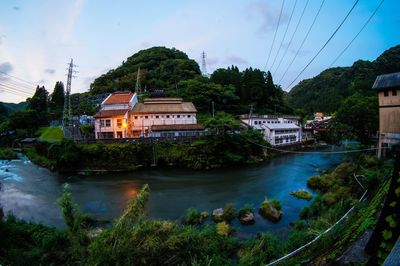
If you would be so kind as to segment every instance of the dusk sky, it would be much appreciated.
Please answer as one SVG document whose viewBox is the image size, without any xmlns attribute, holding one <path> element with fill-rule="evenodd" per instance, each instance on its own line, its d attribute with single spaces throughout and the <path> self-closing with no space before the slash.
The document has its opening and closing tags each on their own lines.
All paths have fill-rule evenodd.
<svg viewBox="0 0 400 266">
<path fill-rule="evenodd" d="M 19 102 L 27 98 L 12 93 L 9 87 L 21 86 L 20 90 L 34 92 L 35 84 L 44 85 L 48 91 L 52 93 L 56 80 L 66 82 L 67 63 L 73 58 L 79 72 L 72 83 L 72 92 L 86 92 L 94 78 L 121 64 L 123 60 L 142 49 L 158 46 L 174 47 L 184 52 L 201 65 L 201 52 L 206 51 L 208 72 L 235 64 L 242 70 L 248 67 L 264 69 L 272 43 L 278 21 L 282 0 L 246 1 L 233 0 L 229 1 L 103 1 L 87 0 L 63 1 L 1 0 L 0 5 L 0 85 L 0 102 Z M 310 0 L 292 42 L 288 45 L 307 0 L 285 0 L 283 12 L 267 68 L 272 70 L 274 81 L 287 90 L 288 86 L 328 39 L 354 4 L 355 0 L 326 0 L 310 34 L 294 63 L 280 83 L 282 75 L 295 54 L 323 0 Z M 334 66 L 348 66 L 358 59 L 373 60 L 388 48 L 400 44 L 400 2 L 396 0 L 386 0 L 368 25 Z M 313 77 L 330 66 L 332 62 L 357 33 L 378 5 L 381 0 L 361 0 L 333 39 L 304 73 L 295 81 L 294 85 L 303 79 Z M 32 83 L 31 85 L 3 74 L 5 73 Z M 287 53 L 280 66 L 276 69 L 287 47 Z M 295 4 L 294 12 L 291 21 L 290 16 Z M 288 25 L 286 38 L 282 41 L 285 32 Z M 275 65 L 271 67 L 275 57 Z"/>
</svg>

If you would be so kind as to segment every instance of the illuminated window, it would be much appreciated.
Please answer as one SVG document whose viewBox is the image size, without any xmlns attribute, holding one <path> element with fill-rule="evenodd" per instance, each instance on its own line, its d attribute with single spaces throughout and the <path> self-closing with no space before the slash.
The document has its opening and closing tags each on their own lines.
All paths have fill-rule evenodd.
<svg viewBox="0 0 400 266">
<path fill-rule="evenodd" d="M 117 119 L 117 127 L 121 127 L 122 125 L 122 119 Z"/>
</svg>

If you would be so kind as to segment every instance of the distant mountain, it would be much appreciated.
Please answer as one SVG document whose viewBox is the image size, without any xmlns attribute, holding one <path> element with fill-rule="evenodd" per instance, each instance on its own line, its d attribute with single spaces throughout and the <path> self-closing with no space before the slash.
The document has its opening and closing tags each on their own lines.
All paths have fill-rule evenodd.
<svg viewBox="0 0 400 266">
<path fill-rule="evenodd" d="M 14 103 L 10 103 L 0 102 L 0 120 L 7 116 L 11 113 L 18 110 L 25 109 L 27 106 L 27 102 Z"/>
<path fill-rule="evenodd" d="M 314 78 L 303 80 L 290 91 L 288 95 L 289 104 L 295 109 L 300 108 L 304 108 L 309 114 L 317 111 L 321 111 L 329 113 L 336 111 L 343 100 L 357 92 L 367 95 L 375 95 L 375 91 L 371 89 L 377 75 L 396 72 L 400 71 L 400 44 L 387 50 L 372 62 L 363 60 L 358 60 L 350 67 L 337 67 L 328 69 L 322 72 Z"/>
<path fill-rule="evenodd" d="M 185 53 L 174 48 L 171 49 L 163 47 L 153 47 L 148 49 L 142 50 L 129 57 L 118 67 L 107 72 L 94 80 L 90 87 L 90 94 L 96 94 L 110 92 L 117 90 L 129 90 L 134 91 L 139 68 L 140 68 L 140 82 L 141 88 L 154 89 L 176 89 L 177 83 L 183 80 L 191 79 L 201 74 L 197 62 L 189 58 Z"/>
</svg>

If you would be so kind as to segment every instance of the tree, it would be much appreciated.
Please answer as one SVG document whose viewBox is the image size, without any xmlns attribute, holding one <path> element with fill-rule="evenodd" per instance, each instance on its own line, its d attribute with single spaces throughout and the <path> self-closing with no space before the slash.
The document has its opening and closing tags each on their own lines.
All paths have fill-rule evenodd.
<svg viewBox="0 0 400 266">
<path fill-rule="evenodd" d="M 236 119 L 230 114 L 229 114 L 222 112 L 218 112 L 215 116 L 208 119 L 205 123 L 206 128 L 208 128 L 213 131 L 218 135 L 223 134 L 221 135 L 225 135 L 229 132 L 233 132 L 239 129 L 240 129 L 240 124 L 237 119 Z"/>
<path fill-rule="evenodd" d="M 54 90 L 50 97 L 49 106 L 51 117 L 55 119 L 60 118 L 63 110 L 64 104 L 64 86 L 62 82 L 61 81 L 57 81 L 55 85 Z"/>
<path fill-rule="evenodd" d="M 368 143 L 369 137 L 373 134 L 378 130 L 378 104 L 377 97 L 375 96 L 366 97 L 358 93 L 356 93 L 345 100 L 340 107 L 334 116 L 333 122 L 336 123 L 336 129 L 334 128 L 333 130 L 338 130 L 342 131 L 342 134 L 348 136 L 353 136 L 357 138 L 362 144 Z"/>
<path fill-rule="evenodd" d="M 39 125 L 43 125 L 47 123 L 48 100 L 48 93 L 43 85 L 42 87 L 38 86 L 37 86 L 35 93 L 32 98 L 28 99 L 28 109 L 30 109 L 36 111 L 38 115 L 38 121 Z"/>
</svg>

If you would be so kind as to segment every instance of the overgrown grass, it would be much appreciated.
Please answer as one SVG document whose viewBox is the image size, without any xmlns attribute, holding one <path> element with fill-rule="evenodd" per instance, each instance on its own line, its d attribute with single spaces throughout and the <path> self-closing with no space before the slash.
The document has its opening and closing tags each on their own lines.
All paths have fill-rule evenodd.
<svg viewBox="0 0 400 266">
<path fill-rule="evenodd" d="M 53 143 L 62 141 L 62 140 L 64 137 L 61 127 L 57 126 L 52 126 L 50 127 L 43 127 L 38 130 L 37 134 L 39 134 L 39 140 L 42 141 Z"/>
<path fill-rule="evenodd" d="M 17 155 L 12 149 L 8 148 L 0 148 L 0 160 L 10 160 L 19 158 L 17 156 Z"/>
</svg>

